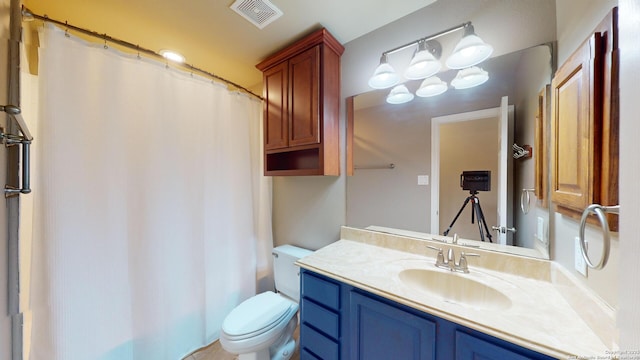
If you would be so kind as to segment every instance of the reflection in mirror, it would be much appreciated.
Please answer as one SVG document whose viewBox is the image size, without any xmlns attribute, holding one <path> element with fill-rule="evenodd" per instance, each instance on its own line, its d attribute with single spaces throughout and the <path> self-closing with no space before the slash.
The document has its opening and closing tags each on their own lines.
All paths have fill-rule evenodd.
<svg viewBox="0 0 640 360">
<path fill-rule="evenodd" d="M 536 176 L 535 159 L 538 153 L 547 156 L 547 151 L 529 150 L 534 156 L 522 156 L 522 150 L 534 145 L 535 129 L 540 93 L 552 78 L 552 44 L 546 44 L 485 60 L 482 66 L 490 75 L 490 79 L 481 86 L 462 90 L 450 89 L 442 95 L 426 98 L 417 97 L 409 103 L 394 105 L 385 102 L 387 90 L 377 90 L 355 96 L 353 100 L 353 175 L 347 179 L 347 225 L 357 227 L 379 226 L 379 229 L 401 229 L 410 233 L 443 234 L 470 193 L 459 185 L 462 171 L 489 170 L 485 165 L 463 164 L 457 160 L 446 160 L 444 149 L 457 149 L 466 159 L 482 153 L 493 159 L 497 170 L 501 165 L 511 169 L 504 178 L 505 184 L 499 184 L 500 170 L 492 171 L 491 190 L 478 194 L 486 221 L 494 241 L 490 245 L 487 239 L 481 242 L 476 216 L 471 225 L 471 203 L 466 207 L 449 232 L 450 238 L 455 233 L 464 239 L 476 240 L 483 247 L 521 253 L 523 248 L 532 249 L 526 253 L 548 258 L 548 210 L 532 191 L 527 191 L 527 196 L 521 196 L 523 189 L 534 189 Z M 440 125 L 453 123 L 445 120 L 459 117 L 464 119 L 465 114 L 480 111 L 493 111 L 508 114 L 511 107 L 511 126 L 507 126 L 499 137 L 500 122 L 496 119 L 489 129 L 464 130 L 460 125 L 473 125 L 471 120 L 454 122 L 457 127 L 445 130 Z M 457 72 L 450 70 L 437 75 L 449 84 Z M 443 164 L 453 168 L 453 176 L 439 177 Z M 415 92 L 421 81 L 410 81 L 405 83 L 410 92 Z M 495 144 L 493 151 L 486 145 L 478 144 L 476 139 Z M 451 137 L 433 140 L 434 133 L 439 136 L 446 131 Z M 499 210 L 499 202 L 504 202 L 507 210 Z M 500 109 L 504 96 L 509 105 Z M 500 137 L 512 139 L 500 145 Z M 521 199 L 530 199 L 529 204 L 521 204 Z"/>
</svg>

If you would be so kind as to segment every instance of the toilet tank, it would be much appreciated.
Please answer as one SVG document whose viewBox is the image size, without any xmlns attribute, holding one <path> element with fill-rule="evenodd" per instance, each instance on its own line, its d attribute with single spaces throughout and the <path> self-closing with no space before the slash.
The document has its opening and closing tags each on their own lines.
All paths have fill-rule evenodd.
<svg viewBox="0 0 640 360">
<path fill-rule="evenodd" d="M 299 267 L 294 264 L 299 259 L 313 253 L 312 251 L 294 246 L 290 245 L 283 245 L 274 248 L 272 252 L 274 257 L 273 261 L 274 271 L 275 287 L 277 291 L 297 302 L 299 301 L 300 293 Z"/>
</svg>

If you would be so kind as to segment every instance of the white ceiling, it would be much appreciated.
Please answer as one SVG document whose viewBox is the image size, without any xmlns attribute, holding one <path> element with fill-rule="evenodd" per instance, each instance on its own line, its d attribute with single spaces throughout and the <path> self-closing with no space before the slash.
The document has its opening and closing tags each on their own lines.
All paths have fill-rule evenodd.
<svg viewBox="0 0 640 360">
<path fill-rule="evenodd" d="M 285 14 L 261 30 L 229 8 L 235 0 L 190 0 L 186 1 L 164 0 L 24 0 L 24 5 L 37 15 L 42 15 L 130 42 L 155 51 L 170 49 L 182 53 L 190 64 L 208 71 L 248 88 L 260 89 L 262 80 L 261 74 L 254 66 L 268 55 L 310 32 L 324 26 L 343 44 L 426 6 L 436 0 L 270 0 Z"/>
</svg>

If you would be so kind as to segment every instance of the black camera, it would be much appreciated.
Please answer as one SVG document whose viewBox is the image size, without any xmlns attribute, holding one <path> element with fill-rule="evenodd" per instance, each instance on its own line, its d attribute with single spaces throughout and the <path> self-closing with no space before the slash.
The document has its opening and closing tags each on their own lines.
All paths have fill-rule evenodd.
<svg viewBox="0 0 640 360">
<path fill-rule="evenodd" d="M 460 185 L 463 190 L 468 190 L 472 192 L 485 191 L 491 191 L 491 171 L 463 171 L 460 177 Z"/>
</svg>

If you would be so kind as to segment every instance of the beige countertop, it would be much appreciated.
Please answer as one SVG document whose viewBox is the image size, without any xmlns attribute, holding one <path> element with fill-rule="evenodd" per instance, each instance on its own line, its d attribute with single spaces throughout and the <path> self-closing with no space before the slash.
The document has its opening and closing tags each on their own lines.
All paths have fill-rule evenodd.
<svg viewBox="0 0 640 360">
<path fill-rule="evenodd" d="M 341 232 L 341 240 L 329 245 L 298 261 L 302 267 L 411 307 L 556 358 L 603 357 L 617 349 L 615 329 L 615 311 L 588 290 L 581 287 L 571 279 L 571 275 L 552 262 L 515 255 L 498 253 L 476 249 L 471 249 L 414 238 L 344 227 Z M 400 280 L 399 274 L 405 269 L 425 269 L 435 271 L 450 272 L 435 267 L 435 252 L 427 249 L 426 244 L 446 249 L 454 248 L 457 259 L 461 251 L 478 253 L 482 256 L 468 259 L 470 274 L 451 273 L 452 276 L 464 277 L 490 286 L 508 297 L 511 302 L 510 306 L 487 304 L 481 307 L 448 301 L 411 286 Z"/>
</svg>

